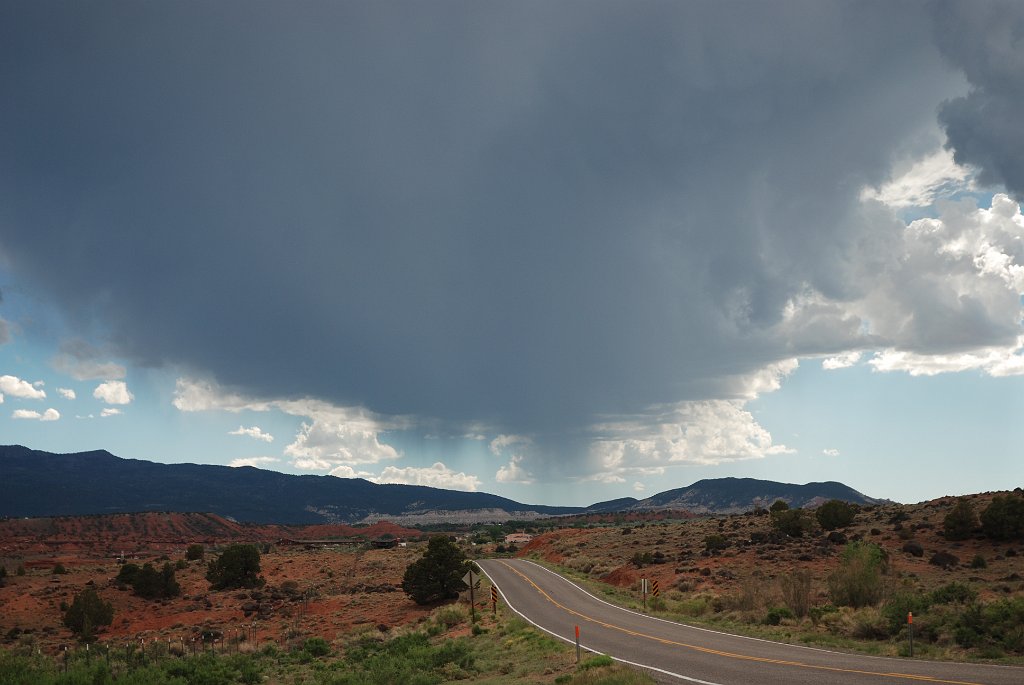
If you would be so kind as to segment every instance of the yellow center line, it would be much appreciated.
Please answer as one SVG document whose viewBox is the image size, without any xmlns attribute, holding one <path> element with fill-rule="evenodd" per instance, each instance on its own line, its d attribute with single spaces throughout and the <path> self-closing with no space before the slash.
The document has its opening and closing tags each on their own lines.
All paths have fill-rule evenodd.
<svg viewBox="0 0 1024 685">
<path fill-rule="evenodd" d="M 981 685 L 973 682 L 963 681 L 945 680 L 922 675 L 878 672 L 803 663 L 804 662 L 774 659 L 721 651 L 706 647 L 676 641 L 647 634 L 602 621 L 572 609 L 558 602 L 523 573 L 507 562 L 501 560 L 501 563 L 529 584 L 548 601 L 568 613 L 595 624 L 633 636 L 669 645 L 682 647 L 709 654 L 735 659 L 818 670 L 912 680 L 953 685 Z"/>
</svg>

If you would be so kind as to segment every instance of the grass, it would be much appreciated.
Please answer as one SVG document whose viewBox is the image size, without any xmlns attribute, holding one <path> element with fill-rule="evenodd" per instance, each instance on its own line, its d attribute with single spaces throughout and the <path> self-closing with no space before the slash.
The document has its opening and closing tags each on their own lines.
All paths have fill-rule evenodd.
<svg viewBox="0 0 1024 685">
<path fill-rule="evenodd" d="M 127 662 L 123 653 L 112 656 L 110 663 L 94 650 L 88 660 L 83 649 L 72 653 L 67 662 L 26 650 L 0 650 L 0 683 L 7 685 L 237 685 L 398 685 L 439 685 L 443 683 L 466 682 L 500 685 L 535 683 L 565 683 L 571 685 L 649 685 L 653 680 L 604 656 L 592 656 L 577 667 L 572 647 L 536 630 L 522 620 L 500 612 L 498 616 L 482 615 L 474 630 L 467 630 L 469 620 L 465 606 L 450 605 L 437 609 L 429 619 L 415 626 L 386 635 L 371 630 L 352 634 L 344 644 L 330 644 L 318 637 L 304 641 L 305 648 L 287 652 L 269 646 L 258 652 L 227 655 L 207 654 L 183 657 L 150 654 L 148 663 Z"/>
</svg>

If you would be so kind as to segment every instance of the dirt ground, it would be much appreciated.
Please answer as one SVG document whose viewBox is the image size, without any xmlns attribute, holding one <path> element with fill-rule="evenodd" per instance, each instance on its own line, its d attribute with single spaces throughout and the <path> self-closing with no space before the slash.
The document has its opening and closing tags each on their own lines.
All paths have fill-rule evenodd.
<svg viewBox="0 0 1024 685">
<path fill-rule="evenodd" d="M 430 611 L 416 606 L 400 589 L 404 568 L 420 555 L 417 542 L 389 549 L 375 549 L 366 544 L 293 544 L 289 540 L 323 540 L 328 536 L 360 534 L 370 541 L 386 533 L 405 539 L 420 532 L 386 524 L 357 529 L 341 526 L 313 526 L 296 529 L 244 527 L 221 520 L 203 533 L 188 528 L 211 523 L 207 515 L 172 515 L 178 521 L 168 523 L 169 515 L 136 514 L 113 517 L 68 517 L 0 522 L 0 561 L 8 571 L 5 587 L 0 588 L 0 644 L 11 645 L 30 640 L 49 652 L 74 639 L 62 623 L 61 602 L 70 604 L 77 593 L 90 586 L 114 606 L 114 624 L 98 633 L 100 642 L 142 641 L 191 647 L 193 638 L 199 641 L 204 632 L 221 636 L 229 649 L 239 640 L 283 643 L 319 635 L 331 642 L 355 630 L 384 630 L 418 620 Z M 261 572 L 267 583 L 257 590 L 210 591 L 206 578 L 206 560 L 191 561 L 175 573 L 182 592 L 177 598 L 153 601 L 134 596 L 130 588 L 118 589 L 116 581 L 120 555 L 138 565 L 149 562 L 157 568 L 184 559 L 187 545 L 198 542 L 211 551 L 235 541 L 253 542 L 268 550 L 261 555 Z M 52 573 L 59 563 L 68 573 Z"/>
</svg>

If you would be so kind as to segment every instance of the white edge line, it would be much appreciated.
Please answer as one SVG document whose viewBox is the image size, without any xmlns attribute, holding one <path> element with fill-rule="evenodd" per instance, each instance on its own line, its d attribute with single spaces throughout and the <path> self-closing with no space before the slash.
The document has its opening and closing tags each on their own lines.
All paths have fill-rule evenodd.
<svg viewBox="0 0 1024 685">
<path fill-rule="evenodd" d="M 575 641 L 561 635 L 538 624 L 514 607 L 501 588 L 491 577 L 484 567 L 480 565 L 478 560 L 477 565 L 489 579 L 493 587 L 497 588 L 506 604 L 513 612 L 538 629 L 570 644 L 575 645 Z M 640 668 L 656 672 L 700 685 L 720 685 L 720 684 L 687 676 L 641 663 L 633 662 L 610 655 L 604 654 L 616 661 Z M 586 646 L 581 643 L 580 648 L 598 655 L 604 655 L 600 651 Z M 545 567 L 537 565 L 541 568 Z"/>
</svg>

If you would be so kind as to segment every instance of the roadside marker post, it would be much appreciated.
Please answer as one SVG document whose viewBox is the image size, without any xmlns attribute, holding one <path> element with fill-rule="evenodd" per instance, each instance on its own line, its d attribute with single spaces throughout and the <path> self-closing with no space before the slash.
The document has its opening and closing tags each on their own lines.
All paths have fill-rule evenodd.
<svg viewBox="0 0 1024 685">
<path fill-rule="evenodd" d="M 908 612 L 908 621 L 909 643 L 909 656 L 913 657 L 914 653 L 913 644 L 913 617 L 912 612 Z"/>
<path fill-rule="evenodd" d="M 646 578 L 642 578 L 641 581 L 642 596 L 643 612 L 646 613 L 647 609 L 647 602 L 648 582 Z"/>
<path fill-rule="evenodd" d="M 496 586 L 492 585 L 490 591 L 492 607 L 492 614 L 496 617 L 496 610 L 498 598 L 498 591 Z"/>
<path fill-rule="evenodd" d="M 463 580 L 469 587 L 470 593 L 471 622 L 476 623 L 474 588 L 475 581 L 472 569 L 471 567 L 465 576 L 463 576 Z"/>
<path fill-rule="evenodd" d="M 577 624 L 575 627 L 575 635 L 576 657 L 576 664 L 580 663 L 581 654 L 580 647 L 580 634 L 579 627 Z"/>
</svg>

